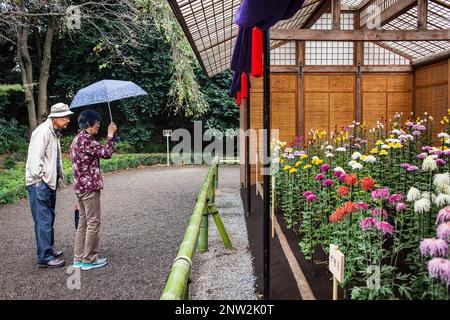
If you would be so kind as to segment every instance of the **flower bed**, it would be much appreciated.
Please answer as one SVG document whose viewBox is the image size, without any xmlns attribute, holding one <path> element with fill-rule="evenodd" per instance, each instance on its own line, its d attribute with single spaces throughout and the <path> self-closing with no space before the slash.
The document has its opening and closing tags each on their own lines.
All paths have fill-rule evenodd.
<svg viewBox="0 0 450 320">
<path fill-rule="evenodd" d="M 434 138 L 432 117 L 406 121 L 402 126 L 401 115 L 397 113 L 387 129 L 380 121 L 374 129 L 355 122 L 338 132 L 330 133 L 312 131 L 309 139 L 298 139 L 288 145 L 278 141 L 273 147 L 274 156 L 271 167 L 276 176 L 277 210 L 282 213 L 288 226 L 299 234 L 299 247 L 306 259 L 311 259 L 318 247 L 327 253 L 331 244 L 337 244 L 346 257 L 345 278 L 341 285 L 349 294 L 346 298 L 359 299 L 449 299 L 450 267 L 448 244 L 450 240 L 450 150 L 449 121 L 447 117 L 441 122 L 446 129 Z M 319 264 L 328 261 L 314 261 Z"/>
</svg>

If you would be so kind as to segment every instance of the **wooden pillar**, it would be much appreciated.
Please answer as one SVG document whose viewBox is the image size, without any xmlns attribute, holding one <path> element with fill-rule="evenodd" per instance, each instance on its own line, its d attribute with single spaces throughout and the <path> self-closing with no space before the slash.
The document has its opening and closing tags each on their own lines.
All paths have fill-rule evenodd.
<svg viewBox="0 0 450 320">
<path fill-rule="evenodd" d="M 332 29 L 335 30 L 340 30 L 340 0 L 332 0 L 331 8 L 332 14 Z"/>
<path fill-rule="evenodd" d="M 416 70 L 413 70 L 412 75 L 412 112 L 414 113 L 414 117 L 416 116 L 417 110 L 417 103 L 416 86 Z"/>
<path fill-rule="evenodd" d="M 363 65 L 364 57 L 363 53 L 364 47 L 363 42 L 356 42 L 356 70 L 355 93 L 355 120 L 358 122 L 362 122 L 362 77 L 361 66 Z"/>
<path fill-rule="evenodd" d="M 303 88 L 304 84 L 304 75 L 303 70 L 305 58 L 305 41 L 297 41 L 297 64 L 298 68 L 297 91 L 297 110 L 296 114 L 297 118 L 296 131 L 296 136 L 305 136 L 304 111 L 304 92 Z"/>
<path fill-rule="evenodd" d="M 426 0 L 418 0 L 417 8 L 418 22 L 418 30 L 425 30 L 427 29 L 428 5 L 428 1 Z"/>
</svg>

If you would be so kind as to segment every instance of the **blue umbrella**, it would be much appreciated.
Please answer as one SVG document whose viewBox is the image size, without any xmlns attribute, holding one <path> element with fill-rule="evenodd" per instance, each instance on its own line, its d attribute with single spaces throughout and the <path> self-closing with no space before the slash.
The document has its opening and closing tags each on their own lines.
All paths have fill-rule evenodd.
<svg viewBox="0 0 450 320">
<path fill-rule="evenodd" d="M 94 104 L 107 102 L 112 123 L 112 116 L 110 106 L 111 101 L 119 100 L 125 98 L 142 95 L 149 95 L 144 90 L 134 83 L 130 81 L 112 80 L 102 80 L 79 90 L 72 101 L 70 107 L 72 109 L 82 106 Z"/>
</svg>

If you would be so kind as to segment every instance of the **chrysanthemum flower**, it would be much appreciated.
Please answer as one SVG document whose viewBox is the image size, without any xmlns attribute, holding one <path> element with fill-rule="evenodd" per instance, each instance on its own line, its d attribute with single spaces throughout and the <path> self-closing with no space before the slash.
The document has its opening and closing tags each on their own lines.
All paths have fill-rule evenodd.
<svg viewBox="0 0 450 320">
<path fill-rule="evenodd" d="M 405 168 L 403 169 L 407 169 L 412 165 L 408 163 L 403 163 L 399 165 L 401 166 L 399 167 Z"/>
<path fill-rule="evenodd" d="M 287 171 L 291 169 L 292 167 L 288 165 L 287 164 L 284 168 L 285 171 Z"/>
<path fill-rule="evenodd" d="M 361 230 L 365 231 L 366 230 L 370 228 L 375 228 L 379 221 L 375 218 L 370 217 L 361 220 L 359 225 L 360 225 Z"/>
<path fill-rule="evenodd" d="M 379 153 L 379 155 L 388 155 L 388 152 L 387 151 L 383 149 L 383 151 L 382 149 Z"/>
<path fill-rule="evenodd" d="M 306 199 L 308 202 L 311 202 L 317 199 L 317 196 L 315 194 L 311 194 L 307 196 Z"/>
<path fill-rule="evenodd" d="M 390 196 L 390 192 L 389 188 L 385 187 L 383 188 L 379 188 L 375 190 L 371 193 L 371 196 L 373 200 L 385 200 L 389 198 Z"/>
<path fill-rule="evenodd" d="M 428 263 L 428 271 L 431 278 L 435 279 L 439 279 L 449 285 L 450 283 L 450 261 L 449 259 L 439 258 L 432 258 Z"/>
<path fill-rule="evenodd" d="M 302 168 L 307 169 L 308 169 L 312 167 L 312 165 L 311 164 L 307 164 Z"/>
<path fill-rule="evenodd" d="M 376 158 L 372 155 L 367 155 L 363 160 L 363 161 L 368 163 L 372 163 L 376 162 Z"/>
<path fill-rule="evenodd" d="M 448 206 L 443 208 L 438 212 L 438 213 L 436 221 L 436 225 L 437 224 L 445 222 L 450 221 L 450 206 Z"/>
<path fill-rule="evenodd" d="M 392 195 L 391 196 L 389 199 L 389 203 L 392 205 L 397 204 L 395 203 L 402 202 L 404 199 L 404 195 L 400 193 L 396 193 Z"/>
<path fill-rule="evenodd" d="M 337 149 L 336 147 L 336 152 L 345 152 L 346 150 L 346 148 L 342 147 L 338 147 Z"/>
<path fill-rule="evenodd" d="M 358 180 L 358 179 L 357 175 L 352 173 L 353 174 L 346 174 L 344 180 L 346 184 L 352 186 L 356 184 Z"/>
<path fill-rule="evenodd" d="M 303 193 L 303 196 L 306 197 L 314 193 L 310 191 L 307 191 Z"/>
<path fill-rule="evenodd" d="M 413 172 L 419 170 L 419 168 L 417 166 L 413 165 L 412 165 L 408 167 L 407 170 L 409 172 Z"/>
<path fill-rule="evenodd" d="M 324 179 L 325 175 L 323 173 L 319 173 L 321 174 L 317 174 L 315 177 L 315 180 L 320 180 Z"/>
<path fill-rule="evenodd" d="M 297 169 L 295 168 L 293 168 L 289 170 L 290 175 L 291 174 L 297 172 Z"/>
<path fill-rule="evenodd" d="M 422 256 L 437 257 L 445 257 L 448 251 L 448 245 L 446 241 L 442 239 L 436 238 L 426 238 L 428 239 L 423 239 L 420 244 L 420 251 Z"/>
<path fill-rule="evenodd" d="M 442 193 L 436 197 L 435 201 L 434 201 L 437 206 L 440 207 L 447 205 L 450 205 L 450 195 Z"/>
<path fill-rule="evenodd" d="M 356 211 L 356 205 L 355 203 L 351 201 L 346 201 L 344 205 L 344 209 L 346 213 L 352 213 Z"/>
<path fill-rule="evenodd" d="M 334 185 L 334 181 L 331 179 L 325 179 L 322 184 L 324 186 L 332 186 Z"/>
<path fill-rule="evenodd" d="M 386 235 L 390 235 L 389 236 L 393 234 L 394 228 L 392 225 L 387 222 L 383 221 L 382 221 L 377 224 L 377 228 L 381 231 Z"/>
<path fill-rule="evenodd" d="M 408 192 L 407 195 L 407 201 L 411 201 L 409 202 L 415 201 L 419 199 L 420 199 L 421 193 L 417 188 L 411 187 Z"/>
<path fill-rule="evenodd" d="M 437 229 L 437 236 L 441 239 L 448 241 L 450 241 L 450 221 L 446 221 L 448 222 L 442 223 L 440 224 Z"/>
<path fill-rule="evenodd" d="M 446 161 L 443 159 L 440 158 L 436 159 L 436 164 L 438 165 L 442 165 L 446 164 Z"/>
<path fill-rule="evenodd" d="M 415 203 L 414 201 L 414 209 L 415 213 L 424 213 L 429 212 L 429 211 L 431 207 L 431 203 L 429 199 L 428 198 L 424 198 L 419 200 L 418 199 Z"/>
<path fill-rule="evenodd" d="M 381 216 L 385 216 L 383 217 L 386 218 L 388 217 L 388 214 L 386 210 L 384 209 L 378 208 L 374 208 L 373 210 L 372 208 L 371 217 Z"/>
<path fill-rule="evenodd" d="M 397 203 L 396 207 L 396 211 L 399 212 L 407 209 L 407 205 L 405 203 L 401 202 L 399 203 Z"/>
<path fill-rule="evenodd" d="M 353 160 L 357 160 L 358 159 L 362 156 L 361 153 L 357 152 L 354 152 L 351 157 Z"/>
<path fill-rule="evenodd" d="M 320 167 L 320 171 L 323 171 L 321 172 L 329 170 L 331 167 L 332 166 L 328 164 L 324 164 Z"/>
<path fill-rule="evenodd" d="M 436 161 L 433 156 L 427 156 L 424 160 L 422 166 L 422 170 L 427 171 L 433 171 L 437 169 L 437 165 Z"/>
<path fill-rule="evenodd" d="M 356 203 L 356 210 L 367 210 L 369 209 L 369 205 L 367 203 L 363 202 L 360 202 Z"/>
<path fill-rule="evenodd" d="M 307 154 L 301 154 L 300 157 L 301 159 L 305 159 L 309 157 L 308 156 Z"/>
<path fill-rule="evenodd" d="M 339 187 L 337 192 L 340 197 L 347 196 L 349 193 L 349 188 L 346 186 L 343 186 Z"/>
<path fill-rule="evenodd" d="M 375 182 L 373 178 L 369 177 L 364 177 L 361 181 L 361 187 L 363 190 L 370 191 L 374 188 Z"/>
<path fill-rule="evenodd" d="M 346 214 L 346 212 L 344 208 L 342 207 L 338 207 L 335 211 L 329 218 L 330 221 L 333 222 L 337 222 L 343 219 Z"/>
</svg>

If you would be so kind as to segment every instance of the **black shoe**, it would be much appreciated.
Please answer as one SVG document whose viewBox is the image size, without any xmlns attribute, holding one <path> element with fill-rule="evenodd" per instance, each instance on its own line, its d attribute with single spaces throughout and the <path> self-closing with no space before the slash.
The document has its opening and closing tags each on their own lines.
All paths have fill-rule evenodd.
<svg viewBox="0 0 450 320">
<path fill-rule="evenodd" d="M 38 267 L 41 268 L 56 268 L 61 267 L 65 265 L 65 261 L 63 260 L 58 259 L 54 259 L 44 264 L 38 264 Z"/>
<path fill-rule="evenodd" d="M 53 252 L 52 254 L 54 258 L 57 258 L 63 255 L 63 251 L 61 250 L 59 250 L 55 248 L 53 248 Z"/>
</svg>

